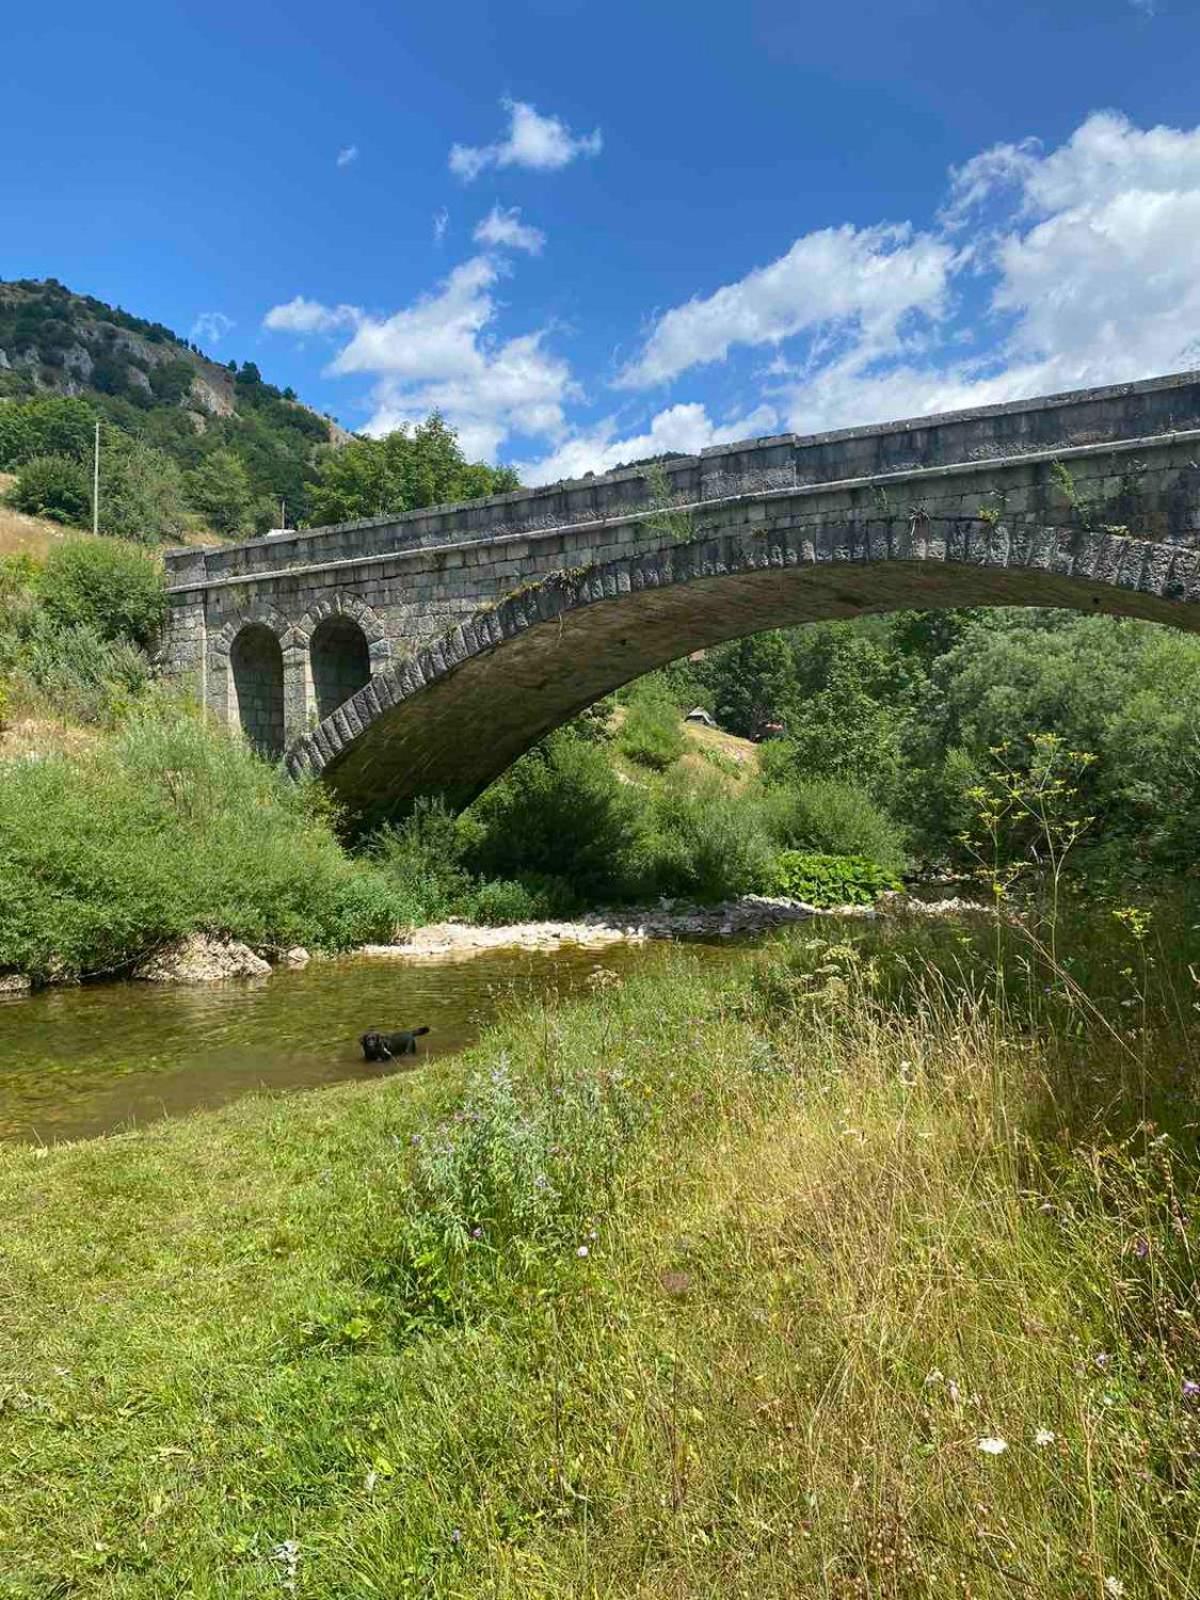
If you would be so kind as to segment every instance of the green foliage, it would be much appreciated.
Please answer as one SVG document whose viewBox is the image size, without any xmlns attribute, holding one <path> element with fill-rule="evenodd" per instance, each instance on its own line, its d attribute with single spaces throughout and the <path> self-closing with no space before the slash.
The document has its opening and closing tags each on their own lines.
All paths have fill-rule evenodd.
<svg viewBox="0 0 1200 1600">
<path fill-rule="evenodd" d="M 77 461 L 65 456 L 35 456 L 25 461 L 18 469 L 16 481 L 8 495 L 9 502 L 16 510 L 68 525 L 84 526 L 91 518 L 91 485 L 86 471 Z"/>
<path fill-rule="evenodd" d="M 704 773 L 697 782 L 674 781 L 663 786 L 654 799 L 652 830 L 644 846 L 645 876 L 663 892 L 709 902 L 771 889 L 774 848 L 763 810 L 750 796 L 734 793 L 722 779 Z"/>
<path fill-rule="evenodd" d="M 907 864 L 903 830 L 861 786 L 835 779 L 817 779 L 809 781 L 788 782 L 768 787 L 763 797 L 768 827 L 775 842 L 783 848 L 829 855 L 866 857 L 892 873 L 901 873 Z M 762 756 L 773 755 L 778 746 L 766 746 Z"/>
<path fill-rule="evenodd" d="M 78 538 L 53 548 L 36 580 L 36 590 L 47 616 L 60 627 L 86 626 L 105 640 L 121 640 L 148 649 L 156 640 L 166 614 L 166 598 L 162 569 L 150 556 L 132 546 L 113 540 Z"/>
<path fill-rule="evenodd" d="M 665 771 L 684 753 L 687 743 L 678 709 L 665 695 L 652 689 L 643 689 L 629 701 L 617 743 L 623 754 L 632 761 L 653 771 Z"/>
<path fill-rule="evenodd" d="M 70 759 L 54 756 L 6 765 L 0 785 L 0 970 L 86 975 L 124 970 L 169 940 L 196 931 L 233 936 L 260 945 L 286 947 L 299 942 L 337 950 L 369 938 L 389 938 L 397 919 L 387 882 L 366 863 L 351 862 L 342 852 L 314 794 L 289 784 L 236 742 L 169 708 L 135 717 L 120 735 Z"/>
<path fill-rule="evenodd" d="M 146 544 L 177 541 L 187 528 L 188 512 L 180 468 L 163 452 L 109 428 L 102 443 L 99 526 L 105 534 Z"/>
<path fill-rule="evenodd" d="M 93 450 L 96 409 L 87 401 L 78 397 L 40 396 L 21 403 L 0 404 L 0 470 L 11 471 L 41 456 L 64 457 L 77 462 L 89 461 Z"/>
<path fill-rule="evenodd" d="M 776 861 L 776 885 L 780 893 L 814 906 L 825 908 L 846 905 L 872 905 L 883 893 L 900 889 L 902 884 L 893 873 L 864 857 L 832 855 L 786 850 Z"/>
<path fill-rule="evenodd" d="M 482 875 L 511 879 L 533 874 L 567 881 L 585 901 L 596 902 L 626 894 L 635 881 L 636 854 L 645 829 L 645 803 L 634 788 L 620 783 L 602 748 L 591 741 L 557 733 L 523 757 L 475 803 L 469 816 L 479 830 L 465 857 L 470 869 Z"/>
<path fill-rule="evenodd" d="M 243 462 L 228 447 L 213 452 L 202 460 L 198 466 L 185 476 L 188 500 L 215 531 L 227 536 L 244 533 L 252 499 L 252 493 L 249 475 Z"/>
<path fill-rule="evenodd" d="M 466 462 L 454 430 L 436 413 L 410 432 L 405 426 L 380 439 L 358 438 L 321 456 L 317 480 L 311 491 L 312 516 L 318 523 L 335 523 L 391 514 L 432 505 L 476 498 L 518 487 L 516 477 L 509 469 L 496 469 Z"/>
</svg>

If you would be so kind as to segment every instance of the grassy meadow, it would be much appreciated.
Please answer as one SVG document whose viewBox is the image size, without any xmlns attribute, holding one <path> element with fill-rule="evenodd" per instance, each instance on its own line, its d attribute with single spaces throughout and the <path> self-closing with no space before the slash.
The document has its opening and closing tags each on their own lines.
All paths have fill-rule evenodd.
<svg viewBox="0 0 1200 1600">
<path fill-rule="evenodd" d="M 714 965 L 680 949 L 667 974 L 622 982 L 598 969 L 591 999 L 510 1016 L 462 1059 L 375 1083 L 235 1107 L 84 1145 L 0 1152 L 0 1597 L 535 1596 L 1189 1596 L 1200 1591 L 1200 1355 L 1196 1335 L 1196 987 L 1185 960 L 1160 952 L 1155 928 L 1105 915 L 1103 937 L 1050 972 L 1019 941 L 990 968 L 990 933 L 889 931 L 868 941 L 825 929 Z"/>
</svg>

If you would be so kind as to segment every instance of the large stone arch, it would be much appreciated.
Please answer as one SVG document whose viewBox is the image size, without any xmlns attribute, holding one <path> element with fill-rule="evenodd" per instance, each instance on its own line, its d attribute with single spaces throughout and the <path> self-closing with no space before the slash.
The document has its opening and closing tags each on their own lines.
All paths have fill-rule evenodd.
<svg viewBox="0 0 1200 1600">
<path fill-rule="evenodd" d="M 911 518 L 774 528 L 759 538 L 744 531 L 710 535 L 582 571 L 553 573 L 486 608 L 407 660 L 377 674 L 362 690 L 289 750 L 287 763 L 294 776 L 319 775 L 362 817 L 382 816 L 422 793 L 443 793 L 452 804 L 465 804 L 544 734 L 613 689 L 687 652 L 766 629 L 875 612 L 985 605 L 1060 606 L 1148 619 L 1200 632 L 1200 551 L 1116 532 L 1021 526 L 973 518 L 933 519 L 916 514 Z"/>
</svg>

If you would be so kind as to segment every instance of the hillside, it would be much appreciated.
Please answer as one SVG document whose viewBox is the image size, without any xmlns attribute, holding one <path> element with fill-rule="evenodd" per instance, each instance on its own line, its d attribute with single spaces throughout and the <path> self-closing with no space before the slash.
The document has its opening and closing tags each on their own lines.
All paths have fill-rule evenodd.
<svg viewBox="0 0 1200 1600">
<path fill-rule="evenodd" d="M 223 516 L 220 508 L 206 520 L 216 534 L 256 532 L 278 520 L 279 502 L 286 499 L 289 521 L 305 517 L 319 446 L 344 443 L 350 436 L 329 419 L 304 406 L 291 391 L 266 383 L 254 362 L 218 364 L 167 328 L 46 279 L 0 283 L 0 405 L 51 397 L 82 400 L 118 430 L 165 455 L 182 472 L 212 471 L 212 458 L 219 453 L 217 478 L 235 475 L 234 510 Z M 229 469 L 230 456 L 241 466 Z"/>
</svg>

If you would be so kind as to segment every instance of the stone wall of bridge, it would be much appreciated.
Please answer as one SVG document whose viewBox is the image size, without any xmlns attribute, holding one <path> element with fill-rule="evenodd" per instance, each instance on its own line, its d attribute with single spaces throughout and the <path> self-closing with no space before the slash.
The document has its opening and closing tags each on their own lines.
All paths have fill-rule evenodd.
<svg viewBox="0 0 1200 1600">
<path fill-rule="evenodd" d="M 269 748 L 289 746 L 328 714 L 336 684 L 352 690 L 358 674 L 388 671 L 465 623 L 555 575 L 569 578 L 717 537 L 750 550 L 807 546 L 838 565 L 866 562 L 920 525 L 954 548 L 955 529 L 1003 528 L 1007 539 L 1036 528 L 1078 529 L 1081 536 L 1106 528 L 1183 551 L 1200 545 L 1200 374 L 1187 375 L 938 417 L 801 438 L 786 435 L 712 449 L 696 456 L 475 502 L 284 536 L 216 550 L 173 552 L 167 559 L 173 611 L 165 655 L 172 672 L 193 677 L 209 707 Z M 257 682 L 246 667 L 245 629 L 268 629 L 278 643 L 278 662 L 261 648 L 255 659 L 271 681 Z M 348 658 L 341 664 L 320 644 L 341 638 Z M 923 604 L 921 578 L 907 587 L 905 604 Z M 929 604 L 957 603 L 934 585 L 925 592 Z M 681 631 L 680 654 L 693 645 Z"/>
</svg>

